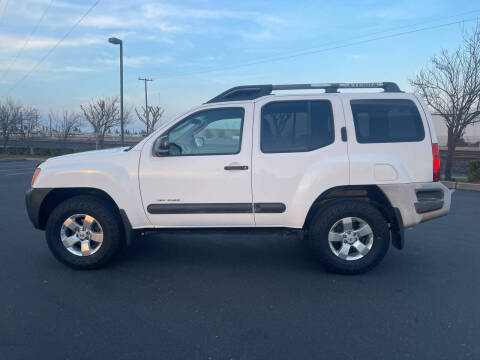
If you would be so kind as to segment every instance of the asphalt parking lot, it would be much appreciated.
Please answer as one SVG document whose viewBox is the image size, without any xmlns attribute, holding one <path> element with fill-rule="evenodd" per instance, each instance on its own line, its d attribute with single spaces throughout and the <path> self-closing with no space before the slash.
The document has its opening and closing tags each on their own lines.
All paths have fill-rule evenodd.
<svg viewBox="0 0 480 360">
<path fill-rule="evenodd" d="M 452 211 L 449 216 L 423 224 L 407 232 L 407 246 L 402 252 L 392 248 L 383 262 L 371 272 L 360 276 L 340 276 L 324 272 L 294 236 L 276 236 L 268 235 L 228 237 L 221 235 L 156 235 L 137 240 L 121 258 L 108 268 L 94 271 L 74 271 L 57 262 L 47 249 L 43 232 L 33 229 L 25 213 L 24 196 L 36 163 L 24 161 L 0 162 L 0 236 L 2 240 L 0 282 L 0 359 L 325 359 L 480 359 L 480 192 L 457 191 L 453 195 Z"/>
</svg>

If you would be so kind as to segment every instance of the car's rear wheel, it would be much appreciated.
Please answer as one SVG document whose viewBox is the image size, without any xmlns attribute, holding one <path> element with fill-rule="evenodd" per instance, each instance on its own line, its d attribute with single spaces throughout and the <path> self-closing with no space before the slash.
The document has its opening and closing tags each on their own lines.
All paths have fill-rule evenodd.
<svg viewBox="0 0 480 360">
<path fill-rule="evenodd" d="M 334 202 L 316 213 L 309 228 L 309 240 L 320 261 L 328 271 L 346 274 L 353 274 L 365 272 L 377 265 L 383 258 L 388 250 L 390 242 L 390 237 L 388 224 L 380 211 L 372 205 L 362 201 L 354 200 L 343 200 Z"/>
<path fill-rule="evenodd" d="M 90 269 L 102 267 L 112 260 L 121 248 L 123 237 L 121 222 L 114 210 L 106 203 L 94 197 L 81 195 L 69 198 L 58 205 L 49 216 L 46 228 L 46 237 L 49 248 L 58 260 L 71 267 L 79 269 Z"/>
</svg>

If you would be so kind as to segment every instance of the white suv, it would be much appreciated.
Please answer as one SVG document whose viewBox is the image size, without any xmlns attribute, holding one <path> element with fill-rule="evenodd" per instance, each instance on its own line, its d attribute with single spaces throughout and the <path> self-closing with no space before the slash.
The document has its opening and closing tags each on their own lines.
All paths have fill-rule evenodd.
<svg viewBox="0 0 480 360">
<path fill-rule="evenodd" d="M 103 266 L 137 234 L 165 229 L 200 228 L 242 230 L 262 229 L 300 231 L 308 240 L 319 259 L 328 270 L 343 273 L 361 273 L 378 264 L 392 244 L 401 250 L 404 242 L 404 229 L 448 213 L 451 199 L 450 191 L 439 182 L 439 157 L 437 140 L 430 113 L 418 96 L 401 92 L 395 83 L 264 85 L 235 87 L 166 124 L 133 147 L 80 153 L 48 159 L 37 168 L 26 196 L 28 214 L 35 227 L 46 231 L 47 242 L 54 255 L 62 262 L 74 268 L 87 269 Z M 323 88 L 325 93 L 277 95 L 273 91 Z M 338 93 L 338 88 L 384 88 L 382 93 Z"/>
</svg>

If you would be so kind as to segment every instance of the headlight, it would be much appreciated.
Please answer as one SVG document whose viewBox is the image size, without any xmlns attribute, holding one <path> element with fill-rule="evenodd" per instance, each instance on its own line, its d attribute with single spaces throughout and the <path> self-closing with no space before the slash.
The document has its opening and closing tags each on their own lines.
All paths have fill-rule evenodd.
<svg viewBox="0 0 480 360">
<path fill-rule="evenodd" d="M 41 168 L 36 168 L 36 169 L 33 175 L 31 182 L 31 186 L 32 188 L 37 178 L 41 171 Z"/>
</svg>

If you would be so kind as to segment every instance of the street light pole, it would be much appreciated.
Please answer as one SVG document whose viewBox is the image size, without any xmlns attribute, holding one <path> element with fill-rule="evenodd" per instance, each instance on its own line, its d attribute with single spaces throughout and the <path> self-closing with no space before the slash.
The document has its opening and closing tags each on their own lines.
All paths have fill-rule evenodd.
<svg viewBox="0 0 480 360">
<path fill-rule="evenodd" d="M 124 123 L 123 102 L 123 43 L 124 42 L 120 41 L 120 106 L 121 126 L 121 145 L 123 148 L 124 144 Z"/>
<path fill-rule="evenodd" d="M 121 145 L 123 148 L 124 144 L 124 128 L 123 107 L 123 41 L 117 38 L 113 37 L 112 37 L 108 39 L 109 42 L 116 45 L 120 45 L 120 118 L 121 122 L 120 124 L 121 130 L 120 128 L 121 134 Z"/>
</svg>

